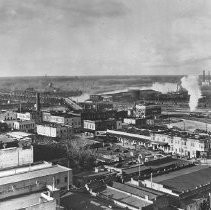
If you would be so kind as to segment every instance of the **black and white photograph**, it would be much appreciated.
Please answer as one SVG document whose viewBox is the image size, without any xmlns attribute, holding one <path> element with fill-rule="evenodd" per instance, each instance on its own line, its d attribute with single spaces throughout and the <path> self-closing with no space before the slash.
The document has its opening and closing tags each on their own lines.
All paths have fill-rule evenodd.
<svg viewBox="0 0 211 210">
<path fill-rule="evenodd" d="M 211 0 L 0 0 L 0 210 L 211 210 Z"/>
</svg>

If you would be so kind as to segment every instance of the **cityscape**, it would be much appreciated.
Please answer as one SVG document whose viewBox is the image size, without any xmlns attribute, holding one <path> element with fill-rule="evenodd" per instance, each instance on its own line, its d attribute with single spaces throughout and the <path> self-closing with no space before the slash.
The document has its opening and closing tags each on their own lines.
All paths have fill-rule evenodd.
<svg viewBox="0 0 211 210">
<path fill-rule="evenodd" d="M 57 79 L 49 77 L 42 78 L 48 84 L 42 91 L 32 87 L 24 89 L 1 89 L 0 138 L 1 143 L 0 156 L 0 180 L 1 196 L 0 209 L 133 209 L 210 209 L 211 184 L 211 114 L 210 109 L 211 91 L 211 82 L 210 73 L 203 70 L 200 76 L 173 76 L 175 83 L 160 82 L 160 77 L 154 78 L 149 77 L 153 81 L 146 86 L 145 82 L 139 88 L 135 86 L 117 90 L 86 94 L 87 99 L 83 101 L 84 91 L 78 90 L 69 92 L 56 87 L 54 83 Z M 120 80 L 124 82 L 124 78 L 113 78 Z M 79 77 L 78 81 L 85 79 Z M 134 83 L 137 78 L 133 76 Z M 104 78 L 100 77 L 94 81 Z M 64 78 L 68 80 L 73 78 Z"/>
<path fill-rule="evenodd" d="M 0 0 L 0 156 L 0 210 L 211 210 L 211 78 L 210 31 L 211 4 L 209 0 L 198 1 L 186 0 L 88 0 L 36 0 L 30 1 Z"/>
</svg>

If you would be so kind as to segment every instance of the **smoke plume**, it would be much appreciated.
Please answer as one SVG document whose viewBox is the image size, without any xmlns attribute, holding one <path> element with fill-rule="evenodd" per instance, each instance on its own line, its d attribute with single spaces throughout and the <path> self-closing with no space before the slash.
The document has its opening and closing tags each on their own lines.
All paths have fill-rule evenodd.
<svg viewBox="0 0 211 210">
<path fill-rule="evenodd" d="M 181 79 L 181 86 L 188 91 L 188 93 L 190 96 L 189 103 L 190 111 L 195 111 L 197 107 L 198 103 L 198 101 L 201 97 L 201 91 L 198 81 L 198 76 L 186 76 Z"/>
<path fill-rule="evenodd" d="M 154 83 L 153 83 L 150 89 L 157 91 L 158 91 L 164 94 L 170 92 L 175 92 L 177 89 L 177 83 L 160 83 L 156 82 Z"/>
</svg>

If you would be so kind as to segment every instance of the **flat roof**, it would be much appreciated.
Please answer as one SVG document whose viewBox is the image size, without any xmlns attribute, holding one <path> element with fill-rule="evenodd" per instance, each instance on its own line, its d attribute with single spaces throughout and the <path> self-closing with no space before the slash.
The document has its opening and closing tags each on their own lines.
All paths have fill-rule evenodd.
<svg viewBox="0 0 211 210">
<path fill-rule="evenodd" d="M 185 168 L 175 171 L 170 172 L 167 174 L 160 175 L 155 177 L 153 177 L 153 182 L 158 183 L 164 181 L 168 179 L 170 179 L 180 176 L 180 175 L 189 174 L 193 172 L 198 171 L 202 169 L 208 168 L 210 166 L 200 165 L 196 165 L 198 166 L 194 166 L 186 168 Z M 150 180 L 149 178 L 148 180 Z"/>
<path fill-rule="evenodd" d="M 46 168 L 39 169 L 37 170 L 29 171 L 22 173 L 12 175 L 4 177 L 0 177 L 0 186 L 3 185 L 15 183 L 27 180 L 34 179 L 40 177 L 42 177 L 59 173 L 64 172 L 70 171 L 71 169 L 58 165 L 54 165 L 54 166 Z"/>
<path fill-rule="evenodd" d="M 7 135 L 8 135 L 15 138 L 19 138 L 19 139 L 24 137 L 28 137 L 34 135 L 35 135 L 35 134 L 18 131 L 14 131 L 16 132 L 8 132 Z"/>
<path fill-rule="evenodd" d="M 117 201 L 121 203 L 125 203 L 126 204 L 137 208 L 144 207 L 150 205 L 151 205 L 151 203 L 135 197 L 129 196 L 127 193 L 121 192 L 115 189 L 107 188 L 100 193 L 100 194 L 104 195 L 104 196 L 112 199 Z"/>
<path fill-rule="evenodd" d="M 155 199 L 159 196 L 163 196 L 165 194 L 159 191 L 157 191 L 153 189 L 145 187 L 141 187 L 127 184 L 117 183 L 119 182 L 114 182 L 112 187 L 116 189 L 124 191 L 140 197 L 145 198 L 145 195 L 147 195 L 150 201 L 151 200 Z"/>
<path fill-rule="evenodd" d="M 161 184 L 177 192 L 183 193 L 181 192 L 188 190 L 192 190 L 196 188 L 196 187 L 200 187 L 200 185 L 205 185 L 210 183 L 211 181 L 211 175 L 210 177 L 211 171 L 211 167 L 210 167 L 203 169 L 187 174 L 179 176 L 169 179 L 159 182 Z"/>
<path fill-rule="evenodd" d="M 4 200 L 0 202 L 0 209 L 8 209 L 13 210 L 18 209 L 22 209 L 26 208 L 30 206 L 36 205 L 47 202 L 49 201 L 47 200 L 43 197 L 41 195 L 42 192 L 38 192 L 38 193 L 29 194 L 25 195 L 23 195 L 13 198 Z M 54 201 L 53 199 L 52 201 Z"/>
<path fill-rule="evenodd" d="M 151 161 L 145 162 L 144 165 L 141 165 L 140 170 L 141 171 L 149 170 L 150 169 L 155 170 L 160 168 L 164 168 L 175 164 L 178 165 L 186 164 L 186 166 L 189 162 L 182 160 L 178 159 L 174 159 L 170 157 L 166 157 L 164 158 L 156 159 Z M 126 174 L 137 173 L 139 170 L 139 166 L 137 165 L 132 167 L 124 169 L 123 170 Z"/>
</svg>

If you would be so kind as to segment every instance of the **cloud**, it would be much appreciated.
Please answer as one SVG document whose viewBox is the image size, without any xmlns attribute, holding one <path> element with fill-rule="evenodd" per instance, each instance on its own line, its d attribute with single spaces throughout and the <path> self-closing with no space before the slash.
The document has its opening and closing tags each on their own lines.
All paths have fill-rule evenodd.
<svg viewBox="0 0 211 210">
<path fill-rule="evenodd" d="M 173 1 L 165 0 L 88 0 L 23 0 L 19 1 L 13 0 L 0 0 L 0 68 L 4 69 L 3 74 L 14 75 L 48 74 L 56 75 L 61 74 L 65 75 L 80 74 L 114 74 L 165 74 L 165 72 L 173 74 L 184 72 L 190 73 L 191 71 L 198 72 L 202 68 L 207 68 L 210 66 L 211 38 L 211 4 L 209 0 L 193 2 L 192 0 L 177 0 Z"/>
</svg>

